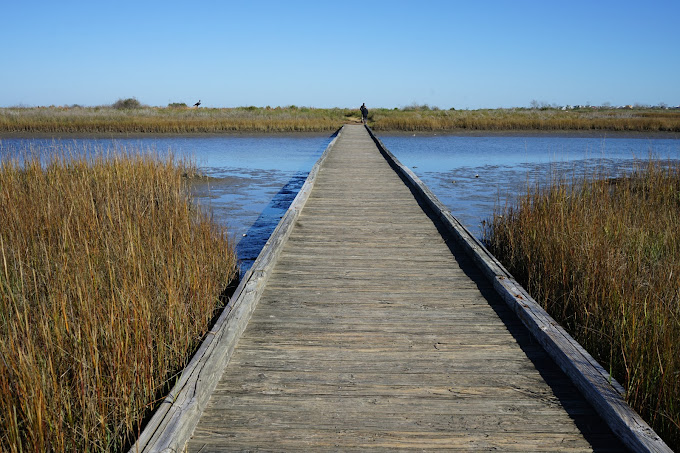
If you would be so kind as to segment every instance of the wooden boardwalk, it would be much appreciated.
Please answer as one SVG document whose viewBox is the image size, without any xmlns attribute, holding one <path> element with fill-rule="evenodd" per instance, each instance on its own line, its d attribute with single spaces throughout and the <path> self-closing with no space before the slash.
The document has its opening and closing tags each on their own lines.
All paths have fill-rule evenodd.
<svg viewBox="0 0 680 453">
<path fill-rule="evenodd" d="M 502 300 L 462 250 L 439 228 L 378 150 L 363 126 L 347 126 L 321 167 L 313 189 L 282 250 L 255 310 L 186 448 L 191 452 L 258 450 L 273 451 L 457 450 L 544 451 L 622 451 L 623 446 Z"/>
</svg>

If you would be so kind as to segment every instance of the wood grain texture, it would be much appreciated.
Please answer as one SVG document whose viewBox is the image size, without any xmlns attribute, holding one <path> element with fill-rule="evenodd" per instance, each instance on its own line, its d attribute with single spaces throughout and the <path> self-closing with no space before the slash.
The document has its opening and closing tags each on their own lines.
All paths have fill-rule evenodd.
<svg viewBox="0 0 680 453">
<path fill-rule="evenodd" d="M 499 295 L 485 274 L 439 221 L 426 212 L 361 126 L 346 126 L 319 170 L 315 184 L 279 255 L 256 308 L 186 448 L 191 452 L 242 451 L 246 450 L 289 451 L 499 450 L 506 451 L 622 451 L 624 447 Z"/>
<path fill-rule="evenodd" d="M 601 417 L 623 442 L 628 449 L 638 452 L 659 452 L 672 453 L 672 451 L 644 420 L 625 403 L 625 389 L 531 297 L 502 265 L 448 210 L 419 178 L 409 169 L 399 162 L 396 158 L 369 129 L 369 134 L 390 164 L 403 178 L 419 199 L 423 200 L 436 217 L 464 249 L 491 283 L 497 292 L 521 320 L 524 325 L 594 407 Z"/>
<path fill-rule="evenodd" d="M 241 281 L 233 296 L 161 405 L 156 410 L 129 452 L 133 453 L 176 452 L 183 450 L 197 423 L 225 367 L 229 362 L 239 339 L 245 329 L 265 287 L 272 270 L 300 212 L 309 197 L 320 168 L 342 131 L 340 130 L 311 170 L 305 182 L 250 269 Z"/>
</svg>

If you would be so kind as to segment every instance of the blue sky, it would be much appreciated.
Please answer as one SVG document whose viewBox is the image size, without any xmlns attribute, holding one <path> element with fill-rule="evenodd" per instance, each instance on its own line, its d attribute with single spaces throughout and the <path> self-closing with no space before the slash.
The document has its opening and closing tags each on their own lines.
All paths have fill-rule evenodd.
<svg viewBox="0 0 680 453">
<path fill-rule="evenodd" d="M 0 106 L 72 105 L 104 105 L 132 96 L 146 104 L 164 106 L 171 102 L 202 103 L 206 107 L 271 106 L 355 107 L 365 101 L 369 107 L 400 107 L 415 103 L 448 108 L 486 108 L 528 106 L 532 100 L 558 104 L 680 104 L 680 0 L 616 1 L 426 1 L 201 1 L 64 1 L 0 0 Z"/>
</svg>

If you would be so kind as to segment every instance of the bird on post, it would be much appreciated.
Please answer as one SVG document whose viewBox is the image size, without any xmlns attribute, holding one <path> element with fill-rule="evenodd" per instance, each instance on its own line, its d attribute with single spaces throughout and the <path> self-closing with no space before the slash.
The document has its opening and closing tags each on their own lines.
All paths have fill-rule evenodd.
<svg viewBox="0 0 680 453">
<path fill-rule="evenodd" d="M 197 107 L 201 105 L 201 101 L 199 100 L 198 102 L 194 104 L 194 107 L 199 108 Z"/>
</svg>

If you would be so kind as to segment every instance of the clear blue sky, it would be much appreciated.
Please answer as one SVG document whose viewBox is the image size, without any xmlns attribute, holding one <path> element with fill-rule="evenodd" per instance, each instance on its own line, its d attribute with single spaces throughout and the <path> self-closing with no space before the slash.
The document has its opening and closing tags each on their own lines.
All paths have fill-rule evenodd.
<svg viewBox="0 0 680 453">
<path fill-rule="evenodd" d="M 72 105 L 105 105 L 132 96 L 146 104 L 164 106 L 171 102 L 202 103 L 206 107 L 273 106 L 355 107 L 364 102 L 370 107 L 400 107 L 415 103 L 448 108 L 486 108 L 528 106 L 532 100 L 560 104 L 680 104 L 680 0 L 460 1 L 322 1 L 143 1 L 64 1 L 0 0 L 0 106 Z"/>
</svg>

